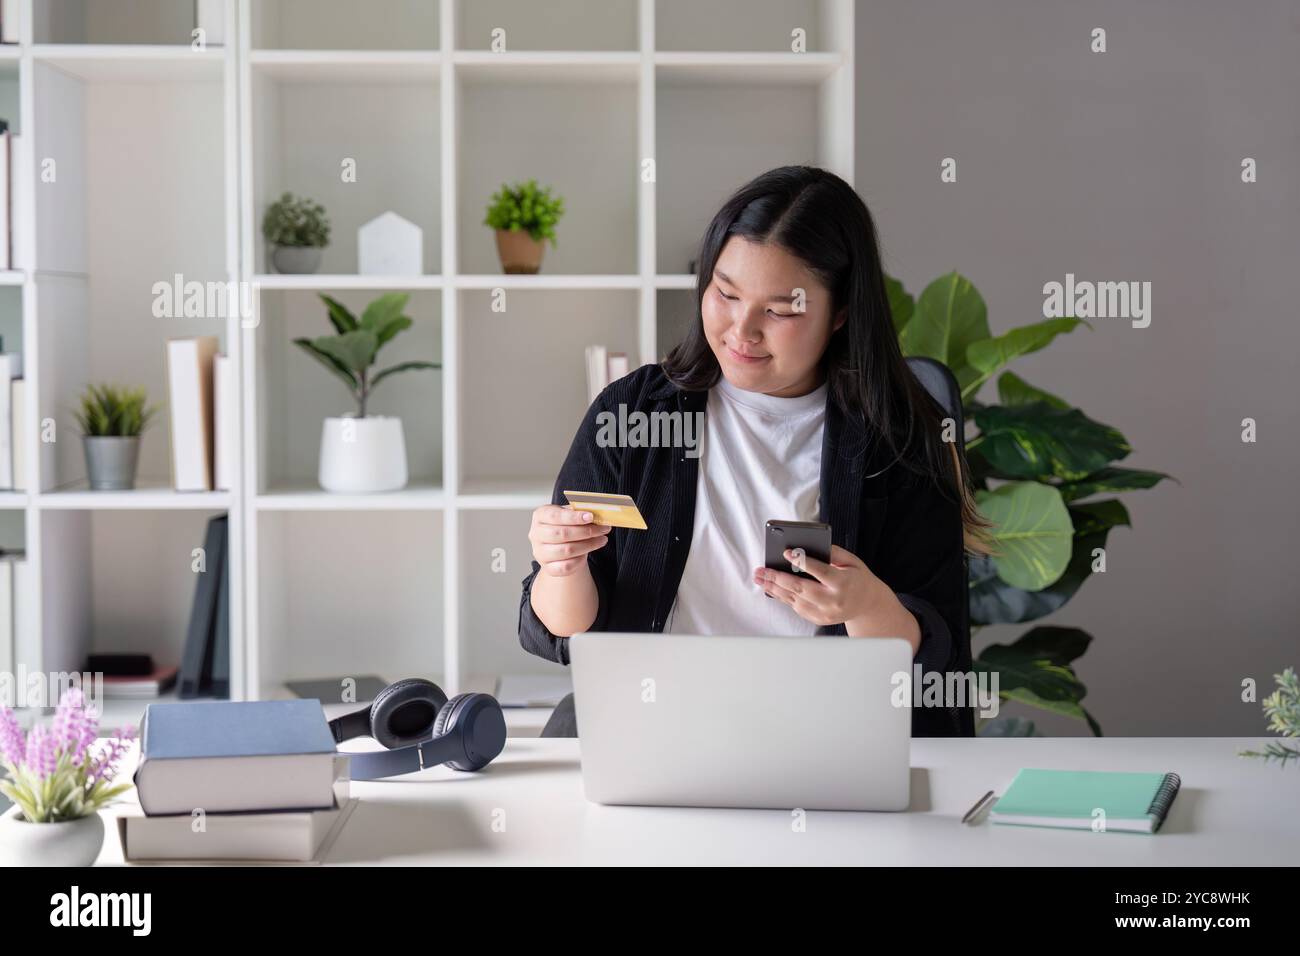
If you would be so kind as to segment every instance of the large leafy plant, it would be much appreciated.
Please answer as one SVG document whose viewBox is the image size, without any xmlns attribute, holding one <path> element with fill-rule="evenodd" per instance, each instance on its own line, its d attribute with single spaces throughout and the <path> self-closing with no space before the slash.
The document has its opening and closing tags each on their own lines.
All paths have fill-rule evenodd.
<svg viewBox="0 0 1300 956">
<path fill-rule="evenodd" d="M 970 559 L 970 614 L 973 627 L 1031 622 L 1059 610 L 1095 570 L 1102 570 L 1108 533 L 1113 527 L 1130 525 L 1128 510 L 1114 494 L 1152 487 L 1168 476 L 1163 473 L 1117 466 L 1132 450 L 1119 430 L 1094 420 L 1062 398 L 1030 384 L 1005 368 L 1013 359 L 1042 349 L 1085 322 L 1076 318 L 1050 318 L 993 336 L 988 325 L 986 304 L 969 280 L 954 272 L 932 281 L 915 300 L 896 279 L 887 279 L 890 305 L 904 355 L 932 357 L 948 365 L 960 385 L 965 419 L 976 427 L 965 443 L 978 507 L 989 523 L 994 554 Z M 991 644 L 976 652 L 976 671 L 999 673 L 1000 697 L 1084 721 L 1097 736 L 1102 728 L 1082 704 L 1086 689 L 1072 668 L 1093 637 L 1074 627 L 1035 626 L 1011 644 Z M 1003 719 L 981 728 L 982 734 L 1035 734 L 1032 720 Z M 976 396 L 996 376 L 997 402 L 987 404 Z"/>
<path fill-rule="evenodd" d="M 564 199 L 552 195 L 551 187 L 539 188 L 535 178 L 512 186 L 503 184 L 499 190 L 492 196 L 486 211 L 484 224 L 498 230 L 527 231 L 533 240 L 539 242 L 549 239 L 553 245 L 557 245 L 555 226 L 564 212 Z"/>
<path fill-rule="evenodd" d="M 295 338 L 294 342 L 328 369 L 347 385 L 358 407 L 358 417 L 365 418 L 369 397 L 377 385 L 394 374 L 410 370 L 439 368 L 440 364 L 424 361 L 405 361 L 376 372 L 372 371 L 380 348 L 413 324 L 412 319 L 402 314 L 410 295 L 403 293 L 387 293 L 370 302 L 359 319 L 341 303 L 325 294 L 319 294 L 326 306 L 329 319 L 337 334 L 312 338 Z"/>
</svg>

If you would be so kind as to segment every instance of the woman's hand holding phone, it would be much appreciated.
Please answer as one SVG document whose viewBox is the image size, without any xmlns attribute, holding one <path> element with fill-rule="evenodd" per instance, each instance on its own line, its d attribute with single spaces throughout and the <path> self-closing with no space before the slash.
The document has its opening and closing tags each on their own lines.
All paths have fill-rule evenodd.
<svg viewBox="0 0 1300 956">
<path fill-rule="evenodd" d="M 591 512 L 578 511 L 552 504 L 538 507 L 533 513 L 529 536 L 533 557 L 540 565 L 542 572 L 552 577 L 566 577 L 586 567 L 586 555 L 607 543 L 611 525 L 596 523 Z"/>
<path fill-rule="evenodd" d="M 784 556 L 797 567 L 813 576 L 811 581 L 790 573 L 764 567 L 755 569 L 753 579 L 768 595 L 783 601 L 804 619 L 818 626 L 844 624 L 849 637 L 900 637 L 908 641 L 915 656 L 921 641 L 920 628 L 915 616 L 902 605 L 891 588 L 878 578 L 862 560 L 852 553 L 838 546 L 832 546 L 829 564 L 790 550 Z"/>
</svg>

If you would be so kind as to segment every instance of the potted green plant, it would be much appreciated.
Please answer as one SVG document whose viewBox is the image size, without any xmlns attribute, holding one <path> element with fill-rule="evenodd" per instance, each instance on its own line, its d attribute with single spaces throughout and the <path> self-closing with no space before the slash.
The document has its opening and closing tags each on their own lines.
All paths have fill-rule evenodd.
<svg viewBox="0 0 1300 956">
<path fill-rule="evenodd" d="M 81 431 L 89 486 L 91 490 L 128 490 L 134 487 L 141 437 L 156 412 L 156 407 L 147 407 L 147 396 L 144 387 L 127 387 L 108 384 L 88 385 L 73 415 Z"/>
<path fill-rule="evenodd" d="M 988 325 L 986 304 L 971 282 L 954 271 L 931 282 L 915 300 L 896 279 L 886 278 L 890 308 L 904 355 L 936 358 L 951 369 L 961 390 L 965 421 L 977 429 L 965 445 L 978 508 L 990 524 L 993 553 L 969 561 L 970 619 L 973 626 L 1022 623 L 1042 618 L 1063 606 L 1093 572 L 1102 570 L 1108 531 L 1131 524 L 1127 510 L 1119 498 L 1099 496 L 1151 488 L 1169 475 L 1115 465 L 1133 450 L 1121 432 L 1091 419 L 1064 399 L 1030 384 L 1008 370 L 996 379 L 997 402 L 979 401 L 979 390 L 1015 358 L 1040 350 L 1085 322 L 1075 317 L 1049 318 L 993 336 Z M 1072 667 L 1093 639 L 1077 627 L 1035 626 L 1009 645 L 993 643 L 975 651 L 975 670 L 998 673 L 1000 697 L 1086 722 L 1095 735 L 1102 735 L 1099 723 L 1081 704 L 1087 690 Z M 980 734 L 1022 737 L 1037 734 L 1032 720 L 1007 717 L 981 723 Z"/>
<path fill-rule="evenodd" d="M 263 236 L 272 249 L 271 261 L 276 271 L 283 274 L 306 274 L 316 272 L 320 265 L 321 249 L 329 244 L 330 223 L 321 204 L 307 198 L 299 198 L 290 192 L 286 192 L 268 207 L 262 222 Z"/>
<path fill-rule="evenodd" d="M 63 694 L 50 727 L 37 724 L 25 735 L 9 706 L 0 707 L 0 766 L 5 774 L 0 789 L 13 803 L 0 817 L 0 858 L 8 864 L 22 866 L 90 866 L 102 849 L 105 830 L 99 811 L 132 786 L 128 783 L 115 784 L 120 762 L 135 736 L 135 728 L 120 729 L 106 743 L 98 744 L 98 716 L 86 708 L 84 695 L 80 688 L 70 687 Z"/>
<path fill-rule="evenodd" d="M 387 293 L 370 302 L 359 319 L 336 299 L 320 294 L 336 334 L 310 338 L 298 338 L 293 341 L 345 383 L 357 406 L 355 415 L 327 417 L 323 425 L 318 476 L 321 487 L 330 492 L 378 492 L 398 490 L 406 485 L 408 474 L 401 418 L 368 414 L 368 401 L 376 385 L 395 374 L 411 370 L 440 368 L 440 364 L 426 361 L 407 361 L 373 372 L 379 350 L 399 333 L 413 325 L 411 318 L 402 314 L 410 295 L 403 293 Z"/>
<path fill-rule="evenodd" d="M 508 274 L 536 274 L 540 268 L 546 240 L 557 246 L 555 227 L 565 210 L 562 197 L 552 196 L 551 187 L 539 188 L 535 179 L 513 185 L 504 185 L 491 197 L 483 224 L 495 229 L 496 244 L 503 271 Z"/>
</svg>

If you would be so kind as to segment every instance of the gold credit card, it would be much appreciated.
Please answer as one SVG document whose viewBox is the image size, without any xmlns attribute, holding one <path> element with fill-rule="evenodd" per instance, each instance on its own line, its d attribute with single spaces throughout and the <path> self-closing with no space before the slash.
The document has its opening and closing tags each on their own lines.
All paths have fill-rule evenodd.
<svg viewBox="0 0 1300 956">
<path fill-rule="evenodd" d="M 569 503 L 568 509 L 592 512 L 595 523 L 633 529 L 647 530 L 647 525 L 633 499 L 627 495 L 598 493 L 564 490 L 564 494 Z"/>
</svg>

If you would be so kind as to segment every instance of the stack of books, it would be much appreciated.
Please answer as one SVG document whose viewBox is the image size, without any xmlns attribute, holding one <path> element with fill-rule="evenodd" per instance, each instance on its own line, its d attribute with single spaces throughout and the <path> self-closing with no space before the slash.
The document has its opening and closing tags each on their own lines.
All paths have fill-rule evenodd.
<svg viewBox="0 0 1300 956">
<path fill-rule="evenodd" d="M 359 801 L 350 796 L 346 757 L 338 754 L 318 700 L 154 703 L 147 707 L 140 734 L 141 759 L 133 777 L 141 811 L 123 813 L 116 821 L 125 860 L 227 860 L 317 862 L 327 853 Z"/>
<path fill-rule="evenodd" d="M 83 668 L 84 672 L 103 675 L 103 694 L 106 699 L 120 699 L 141 700 L 159 697 L 175 683 L 178 668 L 174 665 L 157 665 L 151 655 L 127 652 L 89 653 Z"/>
</svg>

